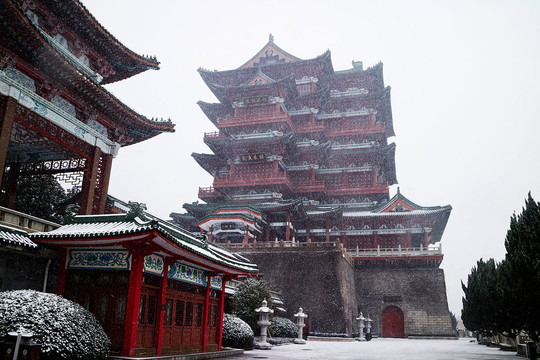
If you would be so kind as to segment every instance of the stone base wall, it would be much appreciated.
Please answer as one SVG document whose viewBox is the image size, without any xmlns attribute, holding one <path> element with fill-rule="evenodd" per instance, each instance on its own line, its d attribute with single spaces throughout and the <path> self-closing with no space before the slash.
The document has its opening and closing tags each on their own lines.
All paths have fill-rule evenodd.
<svg viewBox="0 0 540 360">
<path fill-rule="evenodd" d="M 444 273 L 442 269 L 433 268 L 359 268 L 355 270 L 356 291 L 359 310 L 373 319 L 373 331 L 382 335 L 383 311 L 390 306 L 395 306 L 403 311 L 404 319 L 404 336 L 417 336 L 442 337 L 453 336 L 450 316 L 447 301 Z"/>
<path fill-rule="evenodd" d="M 372 332 L 382 336 L 382 313 L 388 306 L 395 306 L 403 312 L 404 336 L 439 337 L 453 336 L 447 301 L 443 269 L 432 268 L 380 267 L 382 268 L 357 267 L 344 257 L 339 249 L 295 248 L 282 248 L 256 252 L 247 252 L 241 253 L 259 266 L 262 278 L 269 282 L 272 289 L 281 292 L 288 313 L 278 315 L 291 319 L 300 306 L 308 316 L 307 322 L 310 332 L 354 334 L 358 332 L 356 317 L 361 311 L 372 318 Z"/>
<path fill-rule="evenodd" d="M 267 281 L 272 289 L 281 292 L 287 313 L 278 315 L 294 320 L 293 316 L 301 306 L 308 317 L 305 322 L 309 328 L 309 332 L 332 333 L 352 333 L 356 314 L 356 304 L 354 274 L 354 269 L 351 263 L 343 257 L 341 250 L 337 248 L 333 249 L 303 248 L 284 248 L 260 252 L 247 252 L 241 254 L 258 265 L 263 279 Z"/>
</svg>

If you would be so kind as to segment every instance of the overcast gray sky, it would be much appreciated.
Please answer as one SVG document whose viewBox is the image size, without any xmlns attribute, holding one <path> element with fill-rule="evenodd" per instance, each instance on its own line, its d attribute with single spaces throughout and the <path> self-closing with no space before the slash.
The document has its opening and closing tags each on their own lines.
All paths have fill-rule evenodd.
<svg viewBox="0 0 540 360">
<path fill-rule="evenodd" d="M 351 60 L 362 60 L 366 68 L 383 61 L 385 83 L 392 87 L 392 108 L 396 136 L 388 140 L 397 144 L 396 155 L 397 176 L 401 192 L 411 200 L 422 206 L 452 205 L 453 209 L 442 243 L 445 256 L 442 266 L 445 270 L 450 310 L 460 316 L 462 291 L 460 285 L 479 258 L 501 260 L 505 255 L 504 240 L 512 212 L 520 212 L 528 192 L 540 201 L 539 135 L 540 131 L 540 1 L 503 1 L 338 1 L 203 1 L 81 0 L 101 24 L 123 43 L 137 53 L 155 55 L 161 63 L 161 70 L 148 72 L 106 87 L 137 112 L 150 117 L 171 118 L 176 125 L 176 134 L 164 134 L 146 142 L 122 149 L 114 161 L 110 193 L 124 200 L 145 202 L 150 212 L 167 219 L 170 212 L 182 212 L 182 203 L 197 201 L 198 186 L 211 186 L 212 178 L 189 156 L 193 152 L 210 152 L 202 142 L 204 132 L 217 131 L 195 103 L 199 100 L 217 101 L 195 70 L 200 68 L 226 70 L 239 67 L 265 45 L 271 32 L 278 46 L 301 59 L 313 58 L 330 49 L 334 68 L 338 70 L 351 68 Z M 391 195 L 395 195 L 397 187 L 392 185 Z"/>
</svg>

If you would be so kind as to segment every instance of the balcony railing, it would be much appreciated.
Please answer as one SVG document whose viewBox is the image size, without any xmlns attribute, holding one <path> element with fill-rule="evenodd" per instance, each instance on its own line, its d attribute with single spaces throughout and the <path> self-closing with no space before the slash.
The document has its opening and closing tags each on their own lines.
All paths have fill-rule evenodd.
<svg viewBox="0 0 540 360">
<path fill-rule="evenodd" d="M 198 196 L 201 199 L 209 198 L 213 198 L 222 197 L 223 195 L 214 188 L 212 187 L 199 187 Z"/>
<path fill-rule="evenodd" d="M 349 249 L 347 250 L 350 256 L 354 258 L 384 258 L 391 257 L 396 258 L 417 257 L 421 257 L 442 256 L 442 246 L 440 245 L 436 247 L 431 247 L 425 248 L 421 247 L 417 248 L 403 248 L 399 246 L 396 248 L 382 248 L 379 246 L 376 248 L 363 249 L 357 248 L 353 250 Z"/>
<path fill-rule="evenodd" d="M 388 184 L 380 184 L 368 186 L 354 185 L 346 185 L 342 184 L 336 185 L 332 185 L 326 184 L 326 194 L 335 196 L 344 195 L 364 194 L 383 193 L 388 191 Z"/>
<path fill-rule="evenodd" d="M 287 123 L 290 129 L 292 129 L 292 126 L 289 115 L 285 114 L 279 113 L 281 114 L 276 114 L 253 116 L 254 115 L 239 116 L 227 118 L 218 118 L 218 128 L 223 128 L 240 126 L 253 125 L 267 124 L 276 123 Z"/>
<path fill-rule="evenodd" d="M 16 211 L 15 210 L 3 207 L 0 207 L 0 224 L 2 224 L 20 229 L 29 232 L 41 232 L 50 231 L 60 227 L 60 225 L 56 223 L 49 221 L 30 215 Z"/>
<path fill-rule="evenodd" d="M 342 136 L 364 134 L 378 134 L 386 132 L 386 125 L 383 123 L 377 123 L 372 125 L 358 126 L 347 126 L 332 128 L 325 128 L 324 132 L 326 136 L 332 137 L 335 136 Z"/>
<path fill-rule="evenodd" d="M 285 173 L 277 174 L 266 174 L 254 174 L 247 176 L 218 176 L 214 178 L 213 188 L 228 187 L 252 186 L 267 185 L 277 185 L 282 184 L 286 186 L 292 191 L 293 186 Z"/>
<path fill-rule="evenodd" d="M 325 190 L 325 185 L 324 181 L 313 181 L 305 184 L 301 183 L 294 183 L 293 187 L 295 192 L 301 193 L 314 192 L 324 192 Z"/>
</svg>

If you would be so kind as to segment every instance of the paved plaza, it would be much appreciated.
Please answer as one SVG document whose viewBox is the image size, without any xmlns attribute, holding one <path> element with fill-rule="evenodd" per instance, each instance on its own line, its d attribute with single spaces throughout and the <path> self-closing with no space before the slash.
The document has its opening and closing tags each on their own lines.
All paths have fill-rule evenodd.
<svg viewBox="0 0 540 360">
<path fill-rule="evenodd" d="M 524 359 L 517 356 L 515 352 L 507 352 L 470 342 L 470 339 L 450 340 L 419 340 L 397 339 L 374 339 L 369 342 L 342 342 L 310 341 L 303 345 L 290 344 L 279 346 L 275 346 L 270 350 L 256 350 L 246 351 L 242 356 L 230 357 L 225 359 L 284 359 L 307 360 L 320 359 L 343 360 L 353 359 L 378 360 L 392 360 L 396 359 L 405 360 L 469 360 L 484 359 L 489 360 Z"/>
</svg>

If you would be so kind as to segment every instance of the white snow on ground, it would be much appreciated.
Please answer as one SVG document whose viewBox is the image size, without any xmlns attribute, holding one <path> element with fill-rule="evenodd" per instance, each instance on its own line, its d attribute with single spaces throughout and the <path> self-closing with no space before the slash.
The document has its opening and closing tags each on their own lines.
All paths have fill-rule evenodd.
<svg viewBox="0 0 540 360">
<path fill-rule="evenodd" d="M 485 360 L 504 360 L 509 359 L 518 360 L 523 358 L 518 357 L 515 352 L 507 352 L 470 342 L 471 339 L 449 340 L 419 340 L 397 339 L 374 339 L 369 342 L 335 342 L 309 341 L 304 345 L 288 344 L 290 345 L 275 346 L 270 350 L 257 350 L 247 351 L 241 356 L 226 358 L 230 359 L 282 359 L 311 360 L 320 359 L 343 360 L 355 359 L 364 360 L 472 360 L 480 359 Z"/>
</svg>

